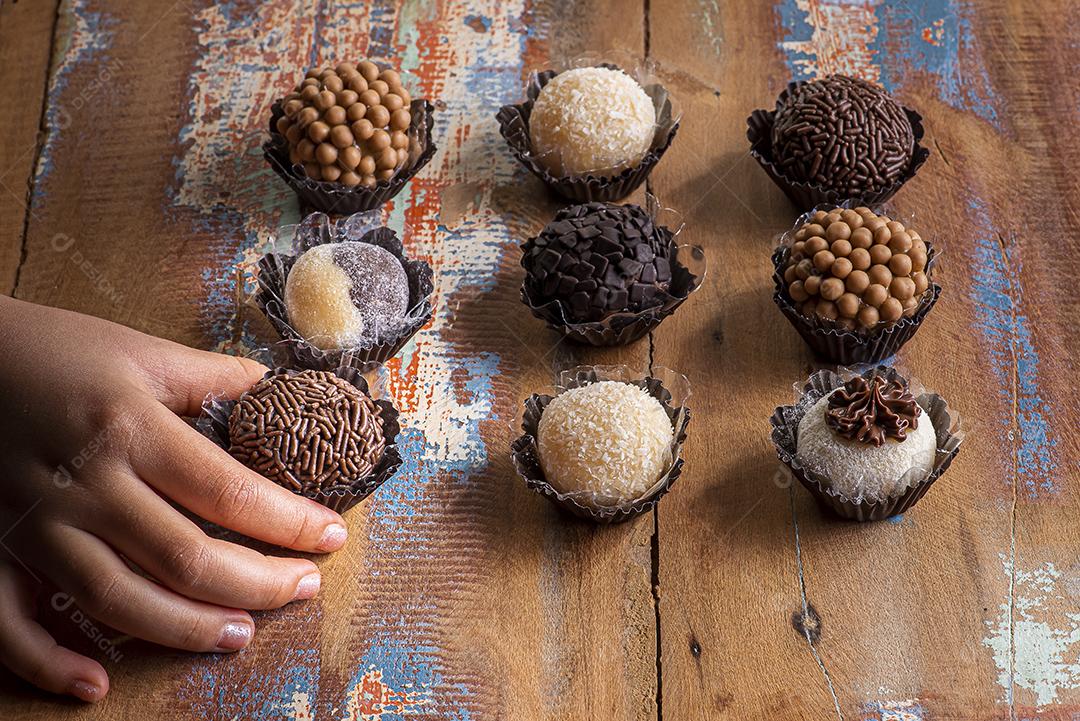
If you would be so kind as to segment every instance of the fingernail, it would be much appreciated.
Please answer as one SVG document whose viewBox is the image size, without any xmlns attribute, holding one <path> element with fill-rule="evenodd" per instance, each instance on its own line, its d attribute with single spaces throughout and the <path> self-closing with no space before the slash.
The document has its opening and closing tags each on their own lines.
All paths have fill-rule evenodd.
<svg viewBox="0 0 1080 721">
<path fill-rule="evenodd" d="M 77 679 L 70 684 L 68 691 L 69 694 L 85 702 L 93 702 L 97 701 L 100 695 L 100 687 L 91 682 Z"/>
<path fill-rule="evenodd" d="M 236 651 L 244 648 L 250 643 L 253 632 L 253 628 L 250 624 L 242 622 L 231 622 L 226 624 L 220 637 L 215 651 Z"/>
<path fill-rule="evenodd" d="M 301 600 L 313 598 L 318 593 L 321 583 L 321 576 L 318 572 L 305 575 L 299 582 L 294 593 L 293 600 Z"/>
<path fill-rule="evenodd" d="M 317 546 L 317 550 L 324 551 L 333 551 L 339 549 L 345 544 L 348 534 L 347 529 L 341 524 L 334 523 L 327 526 Z"/>
</svg>

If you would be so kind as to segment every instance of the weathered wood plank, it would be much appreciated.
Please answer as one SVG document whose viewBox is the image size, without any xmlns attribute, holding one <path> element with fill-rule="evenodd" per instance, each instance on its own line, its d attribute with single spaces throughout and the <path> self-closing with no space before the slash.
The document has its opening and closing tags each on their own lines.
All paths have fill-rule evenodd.
<svg viewBox="0 0 1080 721">
<path fill-rule="evenodd" d="M 828 718 L 834 714 L 830 690 L 806 638 L 792 627 L 792 617 L 803 612 L 803 571 L 795 549 L 790 500 L 769 441 L 767 419 L 778 400 L 787 400 L 792 382 L 805 374 L 808 366 L 801 343 L 772 306 L 769 258 L 773 234 L 793 217 L 791 209 L 746 152 L 745 116 L 786 82 L 772 50 L 772 8 L 762 3 L 725 3 L 718 6 L 688 4 L 675 11 L 650 14 L 651 53 L 665 70 L 685 111 L 679 137 L 653 175 L 651 186 L 663 203 L 687 215 L 683 241 L 704 246 L 710 264 L 708 281 L 694 298 L 656 332 L 655 363 L 686 373 L 693 387 L 691 431 L 683 480 L 658 507 L 662 690 L 663 713 L 666 718 Z"/>
<path fill-rule="evenodd" d="M 1035 80 L 1067 64 L 1053 19 L 1067 16 L 1064 8 L 1047 8 L 1043 21 L 1016 33 L 1018 8 L 929 2 L 878 5 L 781 1 L 768 17 L 749 18 L 728 3 L 717 24 L 730 31 L 721 65 L 703 64 L 698 53 L 682 50 L 701 18 L 682 12 L 651 17 L 653 53 L 718 86 L 722 96 L 716 126 L 697 131 L 702 139 L 730 131 L 730 147 L 744 148 L 740 123 L 751 108 L 767 106 L 788 78 L 847 71 L 879 80 L 926 116 L 934 157 L 893 204 L 900 214 L 911 214 L 945 250 L 941 279 L 947 293 L 919 335 L 896 359 L 901 366 L 944 394 L 971 422 L 967 445 L 945 479 L 905 519 L 861 527 L 824 518 L 799 486 L 790 501 L 769 482 L 775 464 L 764 423 L 772 406 L 790 400 L 790 384 L 806 377 L 812 360 L 769 301 L 769 237 L 789 226 L 797 213 L 751 163 L 701 199 L 701 188 L 734 163 L 730 156 L 661 166 L 653 186 L 673 204 L 701 202 L 688 223 L 712 230 L 713 305 L 692 304 L 683 328 L 666 337 L 691 349 L 670 355 L 702 373 L 714 367 L 738 386 L 704 402 L 725 432 L 710 443 L 743 450 L 728 467 L 700 464 L 699 496 L 660 506 L 664 712 L 682 716 L 723 705 L 737 718 L 762 716 L 780 698 L 788 717 L 900 718 L 1068 718 L 1077 701 L 1075 598 L 1068 589 L 1076 567 L 1075 530 L 1063 519 L 1076 511 L 1076 398 L 1066 346 L 1070 306 L 1061 268 L 1076 265 L 1056 241 L 1075 214 L 1075 198 L 1061 190 L 1075 183 L 1072 146 L 1062 142 L 1054 122 L 1064 98 L 1077 98 L 1074 78 L 1061 89 Z M 702 546 L 756 503 L 751 523 L 719 546 L 733 563 L 702 562 Z M 810 637 L 793 637 L 792 620 L 812 608 Z M 789 577 L 787 597 L 773 593 L 774 567 Z M 721 288 L 717 287 L 716 258 L 733 258 Z M 686 342 L 689 322 L 703 335 L 698 347 Z M 758 625 L 747 621 L 750 614 L 772 610 Z M 692 459 L 714 457 L 708 447 L 693 451 Z M 708 342 L 718 324 L 724 345 Z M 776 638 L 798 641 L 776 650 Z M 700 627 L 718 637 L 703 642 Z M 738 543 L 762 537 L 773 544 Z M 756 250 L 759 261 L 741 260 Z"/>
<path fill-rule="evenodd" d="M 599 530 L 564 517 L 516 482 L 507 455 L 523 397 L 550 384 L 554 370 L 582 362 L 623 362 L 646 371 L 648 342 L 623 351 L 568 349 L 519 305 L 518 243 L 541 227 L 557 206 L 505 150 L 492 116 L 500 103 L 517 99 L 529 69 L 594 48 L 642 48 L 644 16 L 640 4 L 613 2 L 571 8 L 545 3 L 362 3 L 240 2 L 149 8 L 141 4 L 87 0 L 70 3 L 63 46 L 94 49 L 63 66 L 76 83 L 111 61 L 119 66 L 125 94 L 145 107 L 180 108 L 160 124 L 91 103 L 74 131 L 60 131 L 46 143 L 39 216 L 31 225 L 22 296 L 101 315 L 194 345 L 239 350 L 262 343 L 260 320 L 236 309 L 236 268 L 250 268 L 269 229 L 297 218 L 296 202 L 264 165 L 257 148 L 269 101 L 309 63 L 357 54 L 394 61 L 418 78 L 421 94 L 439 99 L 436 159 L 387 210 L 387 221 L 403 233 L 409 252 L 428 258 L 437 271 L 437 317 L 381 376 L 407 418 L 403 447 L 406 463 L 397 480 L 351 514 L 352 541 L 347 549 L 322 562 L 324 592 L 317 601 L 259 616 L 255 644 L 232 658 L 194 657 L 123 643 L 121 661 L 105 662 L 114 684 L 107 702 L 82 714 L 107 719 L 152 711 L 177 718 L 359 718 L 365 714 L 435 718 L 652 718 L 656 715 L 655 616 L 651 586 L 651 523 Z M 80 163 L 82 133 L 93 131 L 99 169 L 92 186 L 58 170 Z M 111 295 L 52 248 L 56 232 L 65 233 L 91 269 L 117 292 Z M 10 709 L 31 718 L 55 718 L 69 710 L 33 696 Z M 51 621 L 62 634 L 69 619 Z"/>
<path fill-rule="evenodd" d="M 50 48 L 59 1 L 18 3 L 6 0 L 0 3 L 0 83 L 5 87 L 18 89 L 18 112 L 11 112 L 0 130 L 0 293 L 13 294 L 22 255 L 28 192 L 39 147 L 39 131 L 47 81 L 49 76 Z"/>
</svg>

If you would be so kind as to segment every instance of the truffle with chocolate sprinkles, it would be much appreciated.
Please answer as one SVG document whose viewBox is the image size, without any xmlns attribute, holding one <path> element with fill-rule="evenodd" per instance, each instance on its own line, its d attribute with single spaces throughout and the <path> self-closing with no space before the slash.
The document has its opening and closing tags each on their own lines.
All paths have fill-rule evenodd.
<svg viewBox="0 0 1080 721">
<path fill-rule="evenodd" d="M 882 88 L 860 79 L 841 75 L 834 75 L 822 79 L 800 84 L 778 105 L 772 131 L 773 150 L 778 166 L 792 179 L 812 183 L 853 197 L 886 189 L 901 179 L 911 162 L 915 143 L 912 125 L 902 107 Z"/>
<path fill-rule="evenodd" d="M 281 485 L 304 496 L 333 487 L 349 485 L 370 475 L 386 449 L 379 407 L 355 386 L 330 372 L 306 370 L 293 375 L 279 374 L 262 379 L 240 398 L 229 418 L 229 453 L 250 468 Z"/>
</svg>

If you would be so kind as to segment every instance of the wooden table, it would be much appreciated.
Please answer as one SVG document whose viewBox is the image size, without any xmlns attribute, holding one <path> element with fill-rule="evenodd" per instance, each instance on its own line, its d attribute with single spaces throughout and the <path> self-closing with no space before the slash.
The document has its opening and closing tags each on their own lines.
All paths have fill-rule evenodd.
<svg viewBox="0 0 1080 721">
<path fill-rule="evenodd" d="M 324 590 L 317 600 L 258 615 L 254 646 L 234 656 L 194 656 L 122 639 L 107 653 L 94 645 L 108 629 L 80 627 L 70 609 L 46 619 L 64 641 L 102 661 L 113 680 L 108 700 L 91 708 L 56 700 L 9 679 L 4 682 L 0 718 L 430 719 L 1074 719 L 1080 716 L 1080 387 L 1074 354 L 1080 219 L 1080 12 L 1075 2 L 920 0 L 637 1 L 228 1 L 1 0 L 0 69 L 7 109 L 0 133 L 0 288 L 26 300 L 80 310 L 195 346 L 238 353 L 272 338 L 258 314 L 240 305 L 245 279 L 273 227 L 298 219 L 297 201 L 265 164 L 258 149 L 271 101 L 312 63 L 367 57 L 399 64 L 438 105 L 436 158 L 384 212 L 412 253 L 429 259 L 438 276 L 436 317 L 383 373 L 406 421 L 401 474 L 349 516 L 353 538 L 347 549 L 321 562 Z M 769 250 L 798 213 L 748 156 L 744 120 L 753 108 L 769 106 L 788 80 L 845 71 L 878 81 L 925 116 L 931 159 L 892 203 L 942 248 L 942 301 L 896 361 L 963 411 L 970 432 L 956 463 L 920 504 L 901 519 L 865 525 L 831 521 L 778 468 L 766 419 L 817 365 L 771 301 Z M 508 154 L 493 118 L 500 104 L 518 100 L 529 71 L 590 51 L 617 50 L 650 57 L 684 109 L 682 128 L 648 188 L 687 218 L 684 240 L 705 247 L 712 267 L 704 288 L 649 338 L 627 348 L 600 351 L 561 343 L 519 304 L 519 243 L 542 226 L 558 205 Z M 573 364 L 617 363 L 678 368 L 695 386 L 686 473 L 654 514 L 617 527 L 597 528 L 565 517 L 519 482 L 507 457 L 524 398 Z"/>
</svg>

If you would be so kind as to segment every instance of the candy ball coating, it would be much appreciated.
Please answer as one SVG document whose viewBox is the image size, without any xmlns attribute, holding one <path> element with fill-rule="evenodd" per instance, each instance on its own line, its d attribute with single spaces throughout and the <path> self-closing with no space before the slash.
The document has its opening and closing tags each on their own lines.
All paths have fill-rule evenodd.
<svg viewBox="0 0 1080 721">
<path fill-rule="evenodd" d="M 597 506 L 610 506 L 639 498 L 654 486 L 670 462 L 673 430 L 668 416 L 660 402 L 637 386 L 617 381 L 600 381 L 562 392 L 550 402 L 541 415 L 538 430 L 538 455 L 546 479 L 556 490 Z"/>
<path fill-rule="evenodd" d="M 400 260 L 388 251 L 378 246 L 361 242 L 343 242 L 315 246 L 298 258 L 287 276 L 284 299 L 289 322 L 300 335 L 320 349 L 348 348 L 381 340 L 394 334 L 401 326 L 409 307 L 409 283 Z"/>
<path fill-rule="evenodd" d="M 878 447 L 840 436 L 827 424 L 826 415 L 830 394 L 818 400 L 807 412 L 799 423 L 797 438 L 797 459 L 803 467 L 814 471 L 827 481 L 830 488 L 853 500 L 858 499 L 880 500 L 897 495 L 929 474 L 934 464 L 937 445 L 934 427 L 925 411 L 919 413 L 917 428 L 908 430 L 905 441 L 888 438 Z"/>
<path fill-rule="evenodd" d="M 620 70 L 598 67 L 571 69 L 555 76 L 542 88 L 534 104 L 529 121 L 533 152 L 552 174 L 559 176 L 591 174 L 603 177 L 612 176 L 639 163 L 651 146 L 655 130 L 656 118 L 653 102 L 638 82 Z"/>
</svg>

